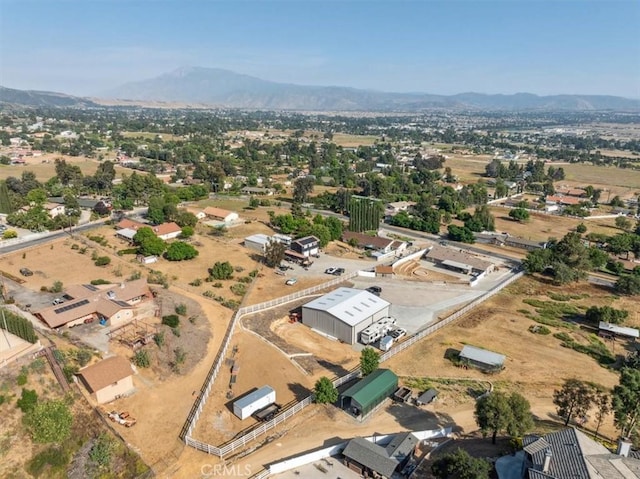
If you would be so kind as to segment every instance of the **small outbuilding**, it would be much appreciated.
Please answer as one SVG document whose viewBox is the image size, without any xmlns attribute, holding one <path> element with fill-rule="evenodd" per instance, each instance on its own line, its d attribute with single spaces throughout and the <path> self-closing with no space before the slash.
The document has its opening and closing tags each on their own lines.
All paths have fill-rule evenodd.
<svg viewBox="0 0 640 479">
<path fill-rule="evenodd" d="M 432 388 L 424 392 L 419 396 L 417 397 L 415 401 L 417 406 L 430 404 L 432 402 L 437 398 L 438 392 L 438 391 Z"/>
<path fill-rule="evenodd" d="M 244 239 L 244 245 L 245 247 L 264 254 L 265 250 L 271 239 L 268 235 L 262 234 L 254 234 Z"/>
<path fill-rule="evenodd" d="M 464 361 L 465 361 L 471 365 L 487 371 L 494 371 L 502 369 L 504 366 L 504 362 L 506 358 L 504 355 L 480 348 L 468 345 L 465 345 L 460 353 L 459 358 Z"/>
<path fill-rule="evenodd" d="M 82 369 L 78 373 L 78 378 L 95 400 L 100 404 L 107 403 L 131 393 L 134 389 L 132 377 L 133 371 L 129 361 L 119 356 L 114 356 Z"/>
<path fill-rule="evenodd" d="M 359 333 L 378 320 L 389 316 L 390 308 L 390 303 L 367 291 L 358 289 L 341 287 L 302 306 L 302 323 L 327 335 L 349 344 L 355 344 L 358 339 Z"/>
<path fill-rule="evenodd" d="M 252 392 L 237 400 L 233 404 L 233 411 L 236 416 L 243 420 L 249 417 L 256 412 L 276 402 L 276 393 L 274 389 L 267 385 L 266 385 Z"/>
<path fill-rule="evenodd" d="M 378 369 L 360 380 L 341 394 L 339 399 L 341 407 L 355 416 L 365 416 L 392 394 L 398 387 L 398 378 L 390 369 Z"/>
<path fill-rule="evenodd" d="M 206 217 L 226 223 L 231 223 L 238 220 L 239 216 L 237 212 L 230 211 L 215 207 L 206 207 L 203 211 Z"/>
<path fill-rule="evenodd" d="M 599 335 L 603 337 L 617 337 L 632 338 L 634 341 L 640 337 L 640 331 L 634 328 L 618 326 L 610 323 L 601 321 L 599 324 Z"/>
</svg>

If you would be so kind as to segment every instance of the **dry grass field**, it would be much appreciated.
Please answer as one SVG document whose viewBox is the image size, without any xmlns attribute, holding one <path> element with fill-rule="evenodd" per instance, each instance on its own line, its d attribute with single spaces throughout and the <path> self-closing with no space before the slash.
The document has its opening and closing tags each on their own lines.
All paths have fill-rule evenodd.
<svg viewBox="0 0 640 479">
<path fill-rule="evenodd" d="M 97 169 L 99 162 L 95 159 L 91 159 L 83 157 L 75 157 L 59 154 L 44 154 L 43 156 L 35 158 L 31 157 L 26 158 L 26 165 L 0 165 L 0 179 L 5 179 L 11 176 L 20 178 L 24 171 L 30 171 L 34 173 L 39 181 L 44 182 L 56 175 L 54 160 L 58 158 L 64 159 L 68 164 L 72 164 L 79 167 L 84 175 L 93 175 Z M 129 175 L 135 170 L 120 167 L 116 165 L 116 177 L 122 177 L 123 173 Z M 107 154 L 105 159 L 109 159 L 113 160 L 114 155 Z"/>
<path fill-rule="evenodd" d="M 332 140 L 336 145 L 344 147 L 370 146 L 380 139 L 379 137 L 371 135 L 355 135 L 339 133 L 335 133 Z"/>
<path fill-rule="evenodd" d="M 578 224 L 583 223 L 587 226 L 588 232 L 599 233 L 610 235 L 615 235 L 621 231 L 614 226 L 615 218 L 593 219 L 585 218 L 584 220 L 562 216 L 531 213 L 529 221 L 522 223 L 515 221 L 508 216 L 510 209 L 498 207 L 492 207 L 490 209 L 495 218 L 495 230 L 498 232 L 507 232 L 512 235 L 535 241 L 545 241 L 552 237 L 558 239 L 562 238 L 566 233 L 576 228 Z"/>
</svg>

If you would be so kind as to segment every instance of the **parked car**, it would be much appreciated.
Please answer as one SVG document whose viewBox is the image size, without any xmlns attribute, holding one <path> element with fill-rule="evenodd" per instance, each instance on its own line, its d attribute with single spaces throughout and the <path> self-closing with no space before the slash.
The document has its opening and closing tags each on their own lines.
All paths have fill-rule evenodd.
<svg viewBox="0 0 640 479">
<path fill-rule="evenodd" d="M 405 336 L 406 334 L 406 330 L 402 328 L 398 328 L 393 330 L 388 334 L 392 337 L 397 340 Z"/>
<path fill-rule="evenodd" d="M 55 298 L 52 302 L 53 305 L 57 305 L 61 304 L 65 302 L 64 298 Z"/>
<path fill-rule="evenodd" d="M 366 288 L 366 291 L 379 297 L 382 291 L 382 288 L 378 286 L 372 286 L 368 288 Z"/>
<path fill-rule="evenodd" d="M 325 274 L 329 274 L 333 275 L 338 268 L 332 267 L 325 269 Z"/>
<path fill-rule="evenodd" d="M 341 275 L 345 272 L 344 268 L 336 268 L 332 274 L 336 276 L 340 276 Z"/>
<path fill-rule="evenodd" d="M 33 274 L 33 273 L 30 269 L 26 268 L 22 268 L 21 267 L 20 272 L 23 276 L 32 276 Z"/>
<path fill-rule="evenodd" d="M 284 283 L 287 285 L 294 285 L 296 284 L 298 280 L 295 278 L 290 278 Z"/>
<path fill-rule="evenodd" d="M 286 274 L 285 270 L 279 269 L 277 270 L 275 270 L 275 274 L 281 275 L 282 276 L 286 276 Z"/>
</svg>

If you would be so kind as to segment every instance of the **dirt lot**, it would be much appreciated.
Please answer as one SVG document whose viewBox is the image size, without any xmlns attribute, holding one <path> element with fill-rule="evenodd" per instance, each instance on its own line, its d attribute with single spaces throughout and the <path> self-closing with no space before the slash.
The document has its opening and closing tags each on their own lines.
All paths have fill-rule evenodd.
<svg viewBox="0 0 640 479">
<path fill-rule="evenodd" d="M 243 429 L 256 424 L 254 419 L 241 420 L 232 413 L 232 404 L 234 399 L 249 392 L 253 389 L 268 385 L 275 389 L 277 404 L 283 405 L 295 400 L 301 400 L 309 394 L 314 383 L 312 378 L 296 367 L 291 362 L 283 353 L 253 333 L 240 330 L 234 335 L 232 344 L 237 345 L 238 349 L 236 354 L 231 350 L 227 357 L 233 359 L 238 367 L 237 382 L 229 389 L 231 377 L 231 365 L 227 364 L 221 371 L 204 409 L 194 433 L 196 439 L 214 444 L 219 444 L 232 438 Z M 226 396 L 230 389 L 234 397 Z"/>
<path fill-rule="evenodd" d="M 0 269 L 18 277 L 22 277 L 19 272 L 20 268 L 26 267 L 33 271 L 34 275 L 27 278 L 23 285 L 37 292 L 42 287 L 51 287 L 55 281 L 62 281 L 63 285 L 87 283 L 95 279 L 103 279 L 115 282 L 126 280 L 136 271 L 143 270 L 138 263 L 132 263 L 127 260 L 131 257 L 121 257 L 112 254 L 116 243 L 116 239 L 109 239 L 111 248 L 104 248 L 95 243 L 91 242 L 85 245 L 86 237 L 80 236 L 76 239 L 56 240 L 52 242 L 0 256 Z M 112 260 L 110 265 L 102 267 L 95 266 L 91 256 L 95 250 L 100 255 L 109 254 Z M 87 245 L 85 253 L 80 252 Z M 73 245 L 77 245 L 78 249 L 72 249 Z"/>
</svg>

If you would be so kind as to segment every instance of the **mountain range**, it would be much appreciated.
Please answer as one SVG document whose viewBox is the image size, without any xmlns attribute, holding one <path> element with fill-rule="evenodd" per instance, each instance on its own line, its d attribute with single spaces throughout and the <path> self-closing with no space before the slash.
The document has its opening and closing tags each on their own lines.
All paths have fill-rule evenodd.
<svg viewBox="0 0 640 479">
<path fill-rule="evenodd" d="M 267 110 L 330 111 L 418 111 L 433 108 L 492 110 L 555 110 L 576 111 L 603 110 L 640 111 L 640 100 L 613 96 L 595 95 L 563 95 L 541 96 L 528 93 L 519 93 L 510 95 L 470 93 L 451 95 L 439 95 L 420 93 L 392 93 L 333 86 L 311 86 L 273 82 L 223 69 L 195 67 L 179 69 L 151 79 L 127 83 L 96 95 L 96 98 L 113 100 L 112 104 L 137 102 L 157 102 L 216 107 Z M 0 87 L 0 102 L 32 106 L 95 106 L 100 100 L 75 97 L 57 93 L 16 90 Z"/>
</svg>

